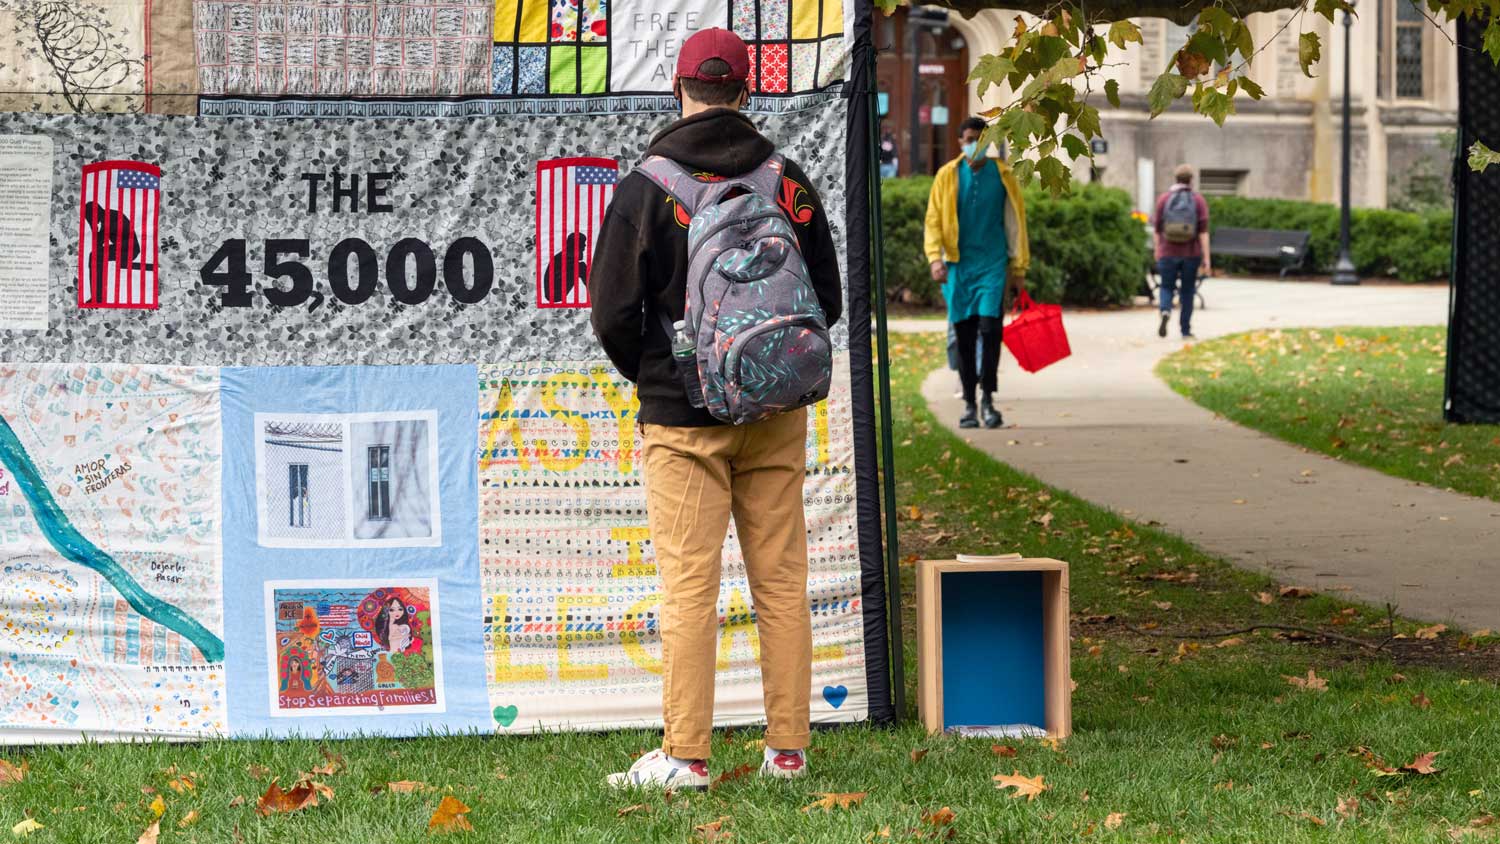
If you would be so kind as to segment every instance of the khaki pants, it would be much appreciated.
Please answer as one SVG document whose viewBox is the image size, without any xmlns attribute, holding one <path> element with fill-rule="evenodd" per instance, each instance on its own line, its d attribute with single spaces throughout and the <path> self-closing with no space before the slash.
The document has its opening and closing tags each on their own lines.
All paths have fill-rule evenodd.
<svg viewBox="0 0 1500 844">
<path fill-rule="evenodd" d="M 748 425 L 689 428 L 642 424 L 649 525 L 664 588 L 662 600 L 664 751 L 679 758 L 700 759 L 709 757 L 713 716 L 722 548 L 732 513 L 746 563 L 761 649 L 761 668 L 768 724 L 766 744 L 780 750 L 803 749 L 809 740 L 811 668 L 811 620 L 807 592 L 808 564 L 804 504 L 806 410 L 801 409 Z"/>
</svg>

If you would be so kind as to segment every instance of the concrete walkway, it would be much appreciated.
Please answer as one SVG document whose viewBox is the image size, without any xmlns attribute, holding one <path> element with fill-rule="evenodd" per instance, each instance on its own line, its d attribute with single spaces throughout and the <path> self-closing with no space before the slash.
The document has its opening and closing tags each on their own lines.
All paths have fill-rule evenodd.
<svg viewBox="0 0 1500 844">
<path fill-rule="evenodd" d="M 1268 571 L 1282 582 L 1345 593 L 1379 605 L 1389 601 L 1409 616 L 1477 628 L 1500 628 L 1500 504 L 1427 487 L 1315 454 L 1230 423 L 1170 391 L 1152 372 L 1159 359 L 1182 346 L 1174 324 L 1167 340 L 1156 337 L 1156 311 L 1143 308 L 1128 311 L 1066 314 L 1073 356 L 1039 373 L 1028 375 L 1003 358 L 998 402 L 1007 423 L 1003 429 L 962 431 L 959 435 L 998 458 L 1051 484 L 1141 521 L 1155 521 L 1209 551 L 1246 567 Z M 1443 324 L 1449 295 L 1444 287 L 1365 286 L 1345 289 L 1317 283 L 1212 279 L 1204 289 L 1209 307 L 1194 315 L 1194 332 L 1202 339 L 1255 328 Z M 944 369 L 927 378 L 922 392 L 939 418 L 957 432 L 956 376 Z M 943 322 L 912 320 L 893 323 L 893 331 L 945 330 Z"/>
</svg>

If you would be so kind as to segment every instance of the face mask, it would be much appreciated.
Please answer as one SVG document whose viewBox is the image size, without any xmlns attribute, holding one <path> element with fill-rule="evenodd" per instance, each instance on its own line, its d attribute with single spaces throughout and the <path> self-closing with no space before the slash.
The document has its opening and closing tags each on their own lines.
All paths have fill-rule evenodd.
<svg viewBox="0 0 1500 844">
<path fill-rule="evenodd" d="M 977 142 L 970 142 L 962 145 L 961 147 L 961 151 L 966 158 L 971 161 L 975 160 L 978 150 L 978 146 Z"/>
</svg>

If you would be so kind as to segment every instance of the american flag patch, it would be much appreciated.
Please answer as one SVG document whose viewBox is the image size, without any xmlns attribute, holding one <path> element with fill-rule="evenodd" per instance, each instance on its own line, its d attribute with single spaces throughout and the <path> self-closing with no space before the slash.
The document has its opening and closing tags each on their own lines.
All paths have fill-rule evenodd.
<svg viewBox="0 0 1500 844">
<path fill-rule="evenodd" d="M 618 181 L 618 169 L 615 160 L 602 158 L 566 158 L 538 162 L 536 193 L 536 269 L 537 307 L 542 308 L 584 308 L 589 306 L 587 283 L 596 233 Z"/>
<path fill-rule="evenodd" d="M 155 165 L 131 161 L 105 161 L 85 165 L 82 170 L 77 289 L 80 308 L 120 308 L 153 309 L 158 308 L 158 246 L 161 169 Z"/>
<path fill-rule="evenodd" d="M 322 623 L 332 627 L 344 627 L 348 626 L 353 615 L 351 606 L 343 604 L 320 604 L 318 608 L 317 613 Z"/>
</svg>

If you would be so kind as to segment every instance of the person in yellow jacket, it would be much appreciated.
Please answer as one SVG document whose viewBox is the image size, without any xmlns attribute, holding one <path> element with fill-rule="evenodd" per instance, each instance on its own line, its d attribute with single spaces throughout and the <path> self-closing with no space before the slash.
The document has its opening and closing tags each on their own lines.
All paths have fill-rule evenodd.
<svg viewBox="0 0 1500 844">
<path fill-rule="evenodd" d="M 950 322 L 956 338 L 957 365 L 966 406 L 959 427 L 976 428 L 982 420 L 986 428 L 998 428 L 1004 421 L 994 405 L 1001 340 L 1003 304 L 1008 281 L 1023 286 L 1030 259 L 1022 191 L 1010 165 L 1000 158 L 989 158 L 978 143 L 986 123 L 973 116 L 960 124 L 961 155 L 941 167 L 934 180 L 925 220 L 924 247 L 934 281 L 942 283 Z M 976 390 L 983 391 L 983 401 L 976 406 Z"/>
</svg>

